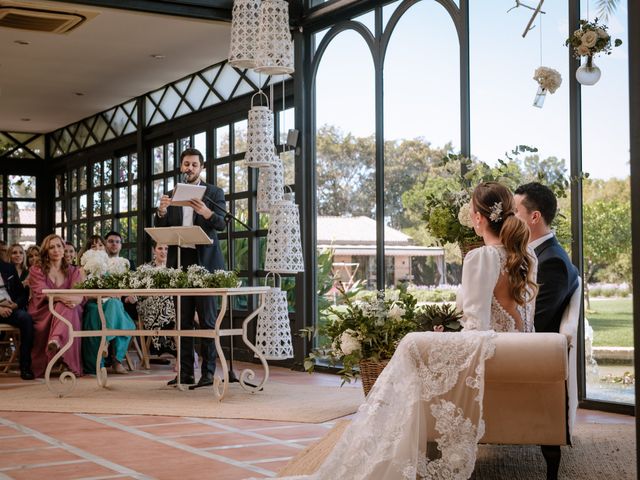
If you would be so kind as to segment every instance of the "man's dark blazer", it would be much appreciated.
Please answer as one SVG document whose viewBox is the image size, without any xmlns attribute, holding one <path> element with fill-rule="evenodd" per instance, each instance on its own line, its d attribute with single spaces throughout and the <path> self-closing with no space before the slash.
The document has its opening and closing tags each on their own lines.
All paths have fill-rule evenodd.
<svg viewBox="0 0 640 480">
<path fill-rule="evenodd" d="M 19 308 L 26 309 L 28 298 L 28 292 L 20 280 L 15 266 L 7 262 L 0 261 L 0 273 L 7 291 L 13 302 L 17 304 Z"/>
<path fill-rule="evenodd" d="M 567 254 L 554 236 L 534 249 L 538 262 L 537 282 L 540 286 L 536 300 L 534 323 L 536 332 L 559 332 L 560 325 L 563 313 L 578 285 L 578 272 L 576 268 L 571 262 Z"/>
<path fill-rule="evenodd" d="M 200 226 L 207 235 L 214 241 L 211 245 L 197 245 L 198 263 L 211 271 L 218 269 L 224 269 L 224 261 L 219 242 L 217 232 L 225 230 L 224 212 L 226 208 L 223 190 L 213 185 L 201 181 L 200 185 L 205 185 L 206 189 L 203 201 L 213 214 L 209 220 L 194 212 L 193 221 L 193 226 Z M 183 226 L 183 206 L 169 206 L 165 217 L 160 217 L 156 214 L 154 219 L 156 227 Z M 171 246 L 168 253 L 167 266 L 177 268 L 177 247 Z M 173 193 L 169 192 L 169 196 Z"/>
</svg>

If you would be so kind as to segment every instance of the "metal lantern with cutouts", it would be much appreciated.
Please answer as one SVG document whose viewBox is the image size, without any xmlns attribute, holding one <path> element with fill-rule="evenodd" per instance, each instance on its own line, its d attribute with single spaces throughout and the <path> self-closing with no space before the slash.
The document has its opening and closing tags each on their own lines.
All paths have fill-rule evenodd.
<svg viewBox="0 0 640 480">
<path fill-rule="evenodd" d="M 268 105 L 268 99 L 265 93 L 261 91 L 252 96 L 251 103 L 251 108 L 248 114 L 247 139 L 247 147 L 245 157 L 246 165 L 252 167 L 261 167 L 273 165 L 275 148 L 274 141 L 274 129 L 273 114 Z M 254 100 L 257 96 L 264 96 L 267 100 L 267 106 L 254 106 Z"/>
<path fill-rule="evenodd" d="M 232 14 L 231 35 L 229 56 L 228 60 L 230 64 L 238 68 L 256 68 L 256 41 L 259 29 L 259 20 L 260 0 L 234 0 L 233 5 Z"/>
<path fill-rule="evenodd" d="M 278 287 L 272 287 L 264 296 L 263 305 L 263 309 L 258 315 L 255 346 L 264 356 L 268 360 L 283 360 L 293 357 L 293 349 L 286 293 Z M 267 283 L 269 276 L 272 274 L 267 274 Z"/>
<path fill-rule="evenodd" d="M 272 204 L 283 199 L 284 189 L 284 168 L 282 160 L 278 156 L 274 156 L 274 164 L 269 166 L 263 167 L 258 170 L 257 200 L 256 205 L 257 212 L 262 213 L 270 213 Z"/>
<path fill-rule="evenodd" d="M 294 50 L 289 28 L 289 21 L 288 2 L 284 0 L 264 0 L 260 6 L 259 17 L 259 28 L 257 40 L 256 59 L 255 71 L 271 75 L 289 74 L 294 72 Z"/>
<path fill-rule="evenodd" d="M 272 204 L 270 214 L 270 224 L 267 237 L 267 242 L 265 266 L 266 271 L 279 273 L 295 273 L 304 271 L 303 254 L 302 250 L 298 207 L 291 198 L 292 194 L 285 194 L 283 199 Z"/>
</svg>

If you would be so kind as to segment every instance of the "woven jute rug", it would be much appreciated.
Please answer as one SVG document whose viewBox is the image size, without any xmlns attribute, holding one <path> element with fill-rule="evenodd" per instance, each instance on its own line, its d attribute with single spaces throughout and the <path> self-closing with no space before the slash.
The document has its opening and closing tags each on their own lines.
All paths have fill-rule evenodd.
<svg viewBox="0 0 640 480">
<path fill-rule="evenodd" d="M 310 423 L 320 423 L 354 413 L 365 398 L 360 388 L 295 385 L 272 382 L 267 382 L 263 390 L 254 394 L 245 391 L 237 383 L 231 384 L 222 402 L 216 402 L 212 388 L 203 388 L 191 391 L 180 391 L 173 387 L 166 387 L 166 381 L 109 379 L 107 389 L 98 387 L 94 378 L 81 378 L 71 395 L 60 398 L 50 392 L 43 383 L 0 388 L 0 411 L 23 411 L 102 414 L 137 414 L 187 417 L 256 419 Z"/>
<path fill-rule="evenodd" d="M 633 425 L 619 424 L 594 424 L 584 423 L 576 425 L 573 447 L 563 446 L 559 478 L 569 480 L 630 480 L 636 478 L 635 430 Z M 508 479 L 541 480 L 546 479 L 546 465 L 538 446 L 512 446 L 480 445 L 473 480 L 504 480 Z M 339 421 L 327 435 L 298 455 L 279 473 L 279 477 L 310 474 L 316 471 L 348 425 L 349 421 Z"/>
</svg>

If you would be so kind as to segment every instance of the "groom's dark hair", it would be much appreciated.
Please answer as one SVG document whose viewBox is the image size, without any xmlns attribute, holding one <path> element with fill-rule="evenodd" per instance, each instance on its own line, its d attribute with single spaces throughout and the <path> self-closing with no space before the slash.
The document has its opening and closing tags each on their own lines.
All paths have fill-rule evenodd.
<svg viewBox="0 0 640 480">
<path fill-rule="evenodd" d="M 532 182 L 519 186 L 514 192 L 514 194 L 524 196 L 522 203 L 529 212 L 536 211 L 540 212 L 546 224 L 550 225 L 556 216 L 557 210 L 557 200 L 554 194 L 550 188 L 538 182 Z"/>
</svg>

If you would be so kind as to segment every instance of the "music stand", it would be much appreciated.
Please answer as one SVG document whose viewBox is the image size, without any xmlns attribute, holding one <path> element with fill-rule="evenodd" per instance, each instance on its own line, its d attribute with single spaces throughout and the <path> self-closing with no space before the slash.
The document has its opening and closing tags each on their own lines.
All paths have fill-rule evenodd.
<svg viewBox="0 0 640 480">
<path fill-rule="evenodd" d="M 213 240 L 198 226 L 173 226 L 169 227 L 148 227 L 143 230 L 158 244 L 164 244 L 172 246 L 177 246 L 177 265 L 180 270 L 181 266 L 181 247 L 184 245 L 201 245 L 212 244 Z M 181 383 L 180 379 L 181 375 L 180 361 L 181 357 L 181 338 L 179 337 L 176 345 L 177 349 L 177 385 L 181 390 Z M 177 331 L 181 331 L 181 315 L 178 315 Z M 180 309 L 180 302 L 177 302 L 177 308 Z"/>
<path fill-rule="evenodd" d="M 198 226 L 172 226 L 170 227 L 148 227 L 143 230 L 158 244 L 164 244 L 178 247 L 177 266 L 181 268 L 181 251 L 180 247 L 184 245 L 201 245 L 212 244 L 213 240 Z"/>
</svg>

